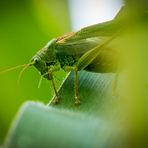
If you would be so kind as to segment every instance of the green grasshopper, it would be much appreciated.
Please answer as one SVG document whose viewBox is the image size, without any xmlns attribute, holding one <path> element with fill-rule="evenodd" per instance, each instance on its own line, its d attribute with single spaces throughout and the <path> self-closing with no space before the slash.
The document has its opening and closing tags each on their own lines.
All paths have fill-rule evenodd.
<svg viewBox="0 0 148 148">
<path fill-rule="evenodd" d="M 75 33 L 69 33 L 60 37 L 53 39 L 46 44 L 44 48 L 43 48 L 39 51 L 33 57 L 31 61 L 31 65 L 35 66 L 38 71 L 40 71 L 41 75 L 45 78 L 52 81 L 52 84 L 56 95 L 53 101 L 54 103 L 58 103 L 60 97 L 58 92 L 55 86 L 55 83 L 53 74 L 55 71 L 59 71 L 61 68 L 65 71 L 74 71 L 74 88 L 75 100 L 75 104 L 78 105 L 80 104 L 80 99 L 78 89 L 78 71 L 83 70 L 87 70 L 92 72 L 107 73 L 112 72 L 116 72 L 117 70 L 118 64 L 118 56 L 117 52 L 112 49 L 108 49 L 106 46 L 117 36 L 117 34 L 121 27 L 120 26 L 120 19 L 118 19 L 121 14 L 121 10 L 114 20 L 99 24 L 98 24 L 84 28 L 79 31 Z"/>
<path fill-rule="evenodd" d="M 117 70 L 118 56 L 116 52 L 112 49 L 108 49 L 107 46 L 117 35 L 117 33 L 120 29 L 120 25 L 118 17 L 114 19 L 114 20 L 99 24 L 98 24 L 84 28 L 77 32 L 76 33 L 72 32 L 57 38 L 55 38 L 50 41 L 40 50 L 35 54 L 31 60 L 31 63 L 23 66 L 25 66 L 22 72 L 21 73 L 29 66 L 35 66 L 36 69 L 40 72 L 43 77 L 49 80 L 51 80 L 55 94 L 55 97 L 53 101 L 54 103 L 58 103 L 60 98 L 59 94 L 55 86 L 54 73 L 55 71 L 59 71 L 61 68 L 65 71 L 74 71 L 74 88 L 75 100 L 75 104 L 78 105 L 80 104 L 80 99 L 78 89 L 78 71 L 83 70 L 85 70 L 93 72 L 103 73 L 116 72 Z"/>
<path fill-rule="evenodd" d="M 116 62 L 116 58 L 109 57 L 112 53 L 113 51 L 114 55 L 116 53 L 112 50 L 102 48 L 114 38 L 112 37 L 106 39 L 102 38 L 102 39 L 98 38 L 84 39 L 77 41 L 72 42 L 65 39 L 69 38 L 73 33 L 69 35 L 68 35 L 49 41 L 45 47 L 35 54 L 31 61 L 32 65 L 34 65 L 41 74 L 42 75 L 47 79 L 52 81 L 52 83 L 56 96 L 54 99 L 53 103 L 58 103 L 60 97 L 57 90 L 55 86 L 55 82 L 53 77 L 53 73 L 60 70 L 61 68 L 65 71 L 74 71 L 74 85 L 75 99 L 75 103 L 76 105 L 80 104 L 80 99 L 78 91 L 78 71 L 81 70 L 86 70 L 94 72 L 116 72 L 117 67 Z"/>
</svg>

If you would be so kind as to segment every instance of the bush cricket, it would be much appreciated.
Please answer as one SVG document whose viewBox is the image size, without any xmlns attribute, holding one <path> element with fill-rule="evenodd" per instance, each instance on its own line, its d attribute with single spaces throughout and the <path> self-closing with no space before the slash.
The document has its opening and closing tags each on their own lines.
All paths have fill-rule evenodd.
<svg viewBox="0 0 148 148">
<path fill-rule="evenodd" d="M 32 66 L 33 66 L 41 73 L 42 77 L 47 78 L 45 79 L 51 80 L 53 88 L 55 93 L 55 97 L 53 101 L 54 103 L 58 103 L 60 98 L 60 97 L 55 85 L 54 74 L 55 71 L 59 71 L 61 68 L 65 71 L 74 71 L 74 90 L 75 104 L 78 105 L 80 104 L 80 99 L 78 89 L 78 71 L 83 70 L 85 70 L 93 72 L 104 73 L 115 72 L 117 71 L 118 55 L 113 49 L 108 49 L 107 46 L 117 35 L 117 34 L 120 29 L 120 28 L 118 17 L 113 20 L 103 23 L 94 25 L 84 28 L 77 32 L 76 33 L 72 32 L 51 40 L 40 50 L 33 56 L 30 63 L 22 65 L 6 70 L 7 71 L 15 69 L 20 67 L 24 67 L 20 74 L 20 76 L 21 76 L 23 72 L 27 67 Z"/>
</svg>

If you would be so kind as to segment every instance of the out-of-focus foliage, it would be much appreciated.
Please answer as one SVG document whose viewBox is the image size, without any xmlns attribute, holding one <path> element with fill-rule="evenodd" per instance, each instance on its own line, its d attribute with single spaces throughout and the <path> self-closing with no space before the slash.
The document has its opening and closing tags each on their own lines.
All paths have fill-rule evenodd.
<svg viewBox="0 0 148 148">
<path fill-rule="evenodd" d="M 56 37 L 66 32 L 70 31 L 67 4 L 66 0 L 63 1 L 59 0 L 23 0 L 6 0 L 8 1 L 2 0 L 0 2 L 0 69 L 9 68 L 21 64 L 28 63 L 30 59 L 36 52 L 38 50 L 43 47 L 45 43 L 51 39 L 51 38 Z M 0 74 L 0 136 L 0 144 L 6 133 L 11 121 L 15 114 L 18 108 L 24 101 L 29 100 L 36 100 L 46 102 L 47 104 L 52 94 L 49 82 L 44 80 L 40 89 L 37 88 L 38 82 L 40 77 L 37 71 L 33 68 L 29 68 L 24 74 L 19 86 L 17 84 L 18 75 L 21 69 L 2 74 Z M 61 80 L 64 75 L 60 72 L 57 77 Z"/>
<path fill-rule="evenodd" d="M 54 129 L 50 130 L 46 134 L 51 137 L 52 142 L 56 141 L 58 146 L 57 138 L 61 137 L 60 142 L 66 144 L 67 140 L 66 136 L 77 144 L 77 139 L 81 143 L 92 130 L 88 131 L 89 127 L 81 133 L 81 129 L 83 128 L 83 124 L 78 124 L 81 122 L 75 118 L 73 118 L 76 111 L 81 114 L 85 113 L 89 114 L 88 120 L 93 116 L 98 119 L 102 116 L 106 121 L 107 124 L 110 120 L 114 126 L 106 126 L 110 128 L 116 128 L 123 129 L 123 134 L 119 136 L 115 141 L 118 145 L 118 138 L 122 144 L 121 147 L 147 147 L 147 114 L 147 95 L 146 80 L 148 79 L 147 74 L 147 59 L 148 55 L 147 36 L 148 32 L 147 25 L 148 25 L 146 1 L 135 0 L 126 0 L 127 8 L 123 15 L 122 30 L 120 35 L 116 42 L 111 46 L 115 49 L 119 49 L 123 58 L 122 63 L 123 61 L 125 68 L 121 73 L 118 83 L 117 96 L 113 97 L 111 94 L 111 83 L 112 77 L 107 77 L 110 79 L 106 79 L 106 75 L 96 74 L 92 73 L 80 72 L 80 95 L 82 97 L 82 106 L 76 108 L 73 104 L 74 101 L 72 96 L 73 94 L 73 75 L 70 75 L 64 84 L 60 91 L 61 97 L 63 97 L 63 102 L 57 106 L 57 113 L 52 115 L 52 108 L 45 110 L 46 114 L 41 107 L 35 118 L 41 122 L 35 126 L 34 127 L 33 112 L 34 111 L 26 109 L 27 116 L 22 116 L 21 120 L 17 120 L 19 124 L 12 129 L 13 137 L 9 137 L 12 143 L 18 144 L 18 137 L 21 135 L 28 133 L 28 138 L 31 132 L 38 136 L 45 135 L 46 128 L 53 128 L 52 124 L 49 126 L 41 126 L 48 124 L 50 120 L 54 123 Z M 24 74 L 28 77 L 23 79 L 21 88 L 22 93 L 14 87 L 14 73 L 10 72 L 13 79 L 8 79 L 8 74 L 3 77 L 2 81 L 5 87 L 0 89 L 5 91 L 1 92 L 3 96 L 7 94 L 8 98 L 11 98 L 11 100 L 6 99 L 2 101 L 5 106 L 1 109 L 1 113 L 3 113 L 1 125 L 7 125 L 9 124 L 4 122 L 10 121 L 10 110 L 12 115 L 19 104 L 28 98 L 36 100 L 43 96 L 47 97 L 44 92 L 47 92 L 47 86 L 44 81 L 44 91 L 39 92 L 32 87 L 34 83 L 37 84 L 36 81 L 37 74 L 30 70 Z M 46 22 L 46 17 L 38 14 L 38 19 L 42 28 L 38 33 L 43 31 L 48 32 L 48 27 L 42 25 Z M 29 32 L 30 36 L 28 34 L 28 42 L 26 43 L 28 47 L 26 50 L 30 47 L 27 43 L 30 43 L 32 46 L 35 38 L 38 42 L 37 34 L 32 40 L 31 32 L 36 28 L 32 27 Z M 16 59 L 15 54 L 12 56 L 8 51 L 7 57 L 11 57 L 11 65 L 19 61 L 20 56 Z M 73 130 L 76 128 L 82 135 L 82 140 L 77 137 L 73 137 Z M 19 44 L 11 45 L 13 43 L 10 39 L 11 44 L 2 44 L 4 48 L 14 46 L 16 49 Z M 34 10 L 38 12 L 40 6 L 45 6 L 34 2 Z M 22 52 L 16 51 L 23 55 L 20 61 L 24 62 L 27 59 L 23 58 L 28 56 Z M 86 127 L 90 125 L 87 121 L 89 121 L 81 118 L 85 123 Z M 102 132 L 101 137 L 107 136 L 108 132 Z M 24 40 L 22 40 L 19 47 L 24 47 Z M 40 120 L 39 116 L 44 117 L 45 123 Z M 27 30 L 19 29 L 25 34 Z M 114 130 L 111 136 L 116 134 L 116 130 Z M 7 81 L 10 87 L 8 91 L 8 85 L 5 86 Z M 9 30 L 11 36 L 14 30 Z M 98 129 L 103 130 L 103 127 L 98 126 Z M 36 129 L 42 129 L 41 131 L 37 130 L 38 135 L 36 133 Z M 10 63 L 4 58 L 6 64 Z M 41 14 L 47 9 L 42 9 Z M 13 98 L 16 98 L 20 101 L 18 102 Z M 65 112 L 71 116 L 66 116 Z M 95 119 L 90 122 L 93 124 Z M 7 35 L 3 33 L 4 38 Z M 19 92 L 18 96 L 13 92 L 17 93 Z M 59 134 L 59 129 L 63 129 L 61 131 Z M 36 143 L 33 138 L 33 143 L 36 144 Z M 63 134 L 63 130 L 65 133 L 66 137 Z M 19 132 L 21 128 L 23 132 Z M 33 123 L 30 127 L 30 122 Z M 109 91 L 102 91 L 106 89 Z M 23 39 L 19 36 L 20 40 Z M 49 116 L 48 111 L 51 113 Z M 87 134 L 84 133 L 88 130 Z M 74 133 L 78 134 L 75 130 Z M 14 137 L 17 141 L 13 140 Z M 109 143 L 102 141 L 106 144 Z M 46 35 L 44 37 L 46 41 Z M 15 38 L 11 39 L 15 41 Z M 94 96 L 97 94 L 98 92 L 98 96 Z M 32 97 L 30 96 L 35 96 L 36 98 Z M 76 124 L 72 124 L 75 122 L 76 120 Z M 42 99 L 46 102 L 47 100 Z M 65 130 L 69 129 L 68 132 Z M 16 32 L 15 34 L 20 34 Z M 122 139 L 124 134 L 124 139 Z"/>
</svg>

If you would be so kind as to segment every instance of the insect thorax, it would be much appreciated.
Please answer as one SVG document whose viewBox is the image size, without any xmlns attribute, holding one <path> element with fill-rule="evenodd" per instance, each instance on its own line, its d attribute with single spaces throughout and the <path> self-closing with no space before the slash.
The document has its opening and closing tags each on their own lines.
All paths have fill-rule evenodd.
<svg viewBox="0 0 148 148">
<path fill-rule="evenodd" d="M 75 56 L 71 55 L 65 55 L 57 54 L 56 57 L 59 62 L 60 62 L 61 68 L 65 66 L 73 66 L 78 60 L 79 59 Z"/>
</svg>

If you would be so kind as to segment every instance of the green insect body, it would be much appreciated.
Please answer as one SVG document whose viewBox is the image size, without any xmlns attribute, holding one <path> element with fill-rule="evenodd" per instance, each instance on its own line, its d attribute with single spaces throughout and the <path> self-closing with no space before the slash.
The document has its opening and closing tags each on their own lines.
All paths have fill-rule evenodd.
<svg viewBox="0 0 148 148">
<path fill-rule="evenodd" d="M 96 46 L 97 46 L 98 42 L 99 42 L 98 40 L 94 41 L 90 40 L 91 41 L 86 40 L 73 43 L 62 43 L 57 39 L 52 39 L 45 47 L 38 52 L 37 53 L 32 59 L 32 63 L 33 62 L 35 67 L 43 74 L 47 72 L 48 72 L 49 66 L 58 64 L 59 63 L 62 69 L 63 68 L 66 66 L 72 66 L 78 61 L 81 56 L 89 50 Z"/>
<path fill-rule="evenodd" d="M 116 50 L 111 49 L 108 45 L 118 34 L 122 29 L 123 25 L 122 24 L 122 20 L 125 8 L 124 6 L 123 6 L 120 11 L 115 18 L 115 19 L 107 22 L 94 25 L 86 27 L 75 33 L 70 33 L 52 40 L 49 42 L 47 44 L 44 48 L 37 52 L 37 54 L 33 57 L 31 61 L 32 65 L 34 65 L 41 74 L 43 76 L 47 79 L 52 81 L 52 84 L 56 95 L 53 101 L 54 103 L 58 102 L 60 97 L 58 92 L 55 86 L 55 83 L 53 75 L 54 71 L 57 71 L 61 69 L 61 68 L 66 71 L 74 71 L 74 84 L 75 104 L 80 104 L 80 99 L 78 89 L 78 71 L 83 70 L 100 73 L 108 73 L 112 72 L 116 73 L 118 69 L 119 57 L 119 55 Z M 116 87 L 115 85 L 114 88 Z"/>
<path fill-rule="evenodd" d="M 58 92 L 55 86 L 54 76 L 53 75 L 55 71 L 62 69 L 66 71 L 74 71 L 74 88 L 75 100 L 75 104 L 80 104 L 80 99 L 78 89 L 78 71 L 83 70 L 100 73 L 107 73 L 112 72 L 116 73 L 118 69 L 119 55 L 116 50 L 114 50 L 108 46 L 111 41 L 115 38 L 122 29 L 123 25 L 122 17 L 124 13 L 124 7 L 122 7 L 115 19 L 107 22 L 94 25 L 83 28 L 79 31 L 74 33 L 73 32 L 51 40 L 40 50 L 33 56 L 30 63 L 16 66 L 5 70 L 0 73 L 2 73 L 17 69 L 17 68 L 24 67 L 20 73 L 19 78 L 20 79 L 24 70 L 33 65 L 40 73 L 45 79 L 51 80 L 55 93 L 55 97 L 53 101 L 54 103 L 58 103 L 60 97 Z"/>
<path fill-rule="evenodd" d="M 74 71 L 75 77 L 74 83 L 75 89 L 74 87 L 75 95 L 75 104 L 80 104 L 80 99 L 78 91 L 78 71 L 81 70 L 86 70 L 94 72 L 115 72 L 116 70 L 116 60 L 117 60 L 115 56 L 110 56 L 110 55 L 113 51 L 107 48 L 100 48 L 105 46 L 106 42 L 110 42 L 112 39 L 112 37 L 105 37 L 99 38 L 95 37 L 86 39 L 84 39 L 77 41 L 70 41 L 66 40 L 72 35 L 70 34 L 56 39 L 53 39 L 49 42 L 47 44 L 44 48 L 37 52 L 35 56 L 33 57 L 31 61 L 33 64 L 41 74 L 42 75 L 47 79 L 52 81 L 53 86 L 56 96 L 53 102 L 56 103 L 58 102 L 60 97 L 57 90 L 56 91 L 55 82 L 53 76 L 54 71 L 57 71 L 61 69 L 61 68 L 66 71 Z"/>
</svg>

